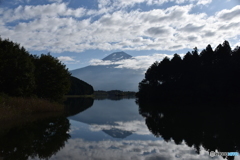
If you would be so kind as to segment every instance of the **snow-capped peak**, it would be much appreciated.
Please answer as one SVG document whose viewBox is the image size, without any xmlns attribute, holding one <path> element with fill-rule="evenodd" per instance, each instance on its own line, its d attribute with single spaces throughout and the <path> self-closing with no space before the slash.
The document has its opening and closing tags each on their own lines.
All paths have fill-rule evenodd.
<svg viewBox="0 0 240 160">
<path fill-rule="evenodd" d="M 101 60 L 105 60 L 112 61 L 117 61 L 125 59 L 129 59 L 133 57 L 132 56 L 124 52 L 115 52 L 106 57 Z"/>
</svg>

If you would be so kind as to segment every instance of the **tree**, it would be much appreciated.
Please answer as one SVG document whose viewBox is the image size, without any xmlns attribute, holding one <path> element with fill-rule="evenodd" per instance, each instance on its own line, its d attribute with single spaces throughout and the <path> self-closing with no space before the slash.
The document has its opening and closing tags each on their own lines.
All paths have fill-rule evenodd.
<svg viewBox="0 0 240 160">
<path fill-rule="evenodd" d="M 70 74 L 68 70 L 65 65 L 62 64 L 58 59 L 53 57 L 48 53 L 47 55 L 43 54 L 40 57 L 36 56 L 32 56 L 33 61 L 35 65 L 35 73 L 36 85 L 35 94 L 39 97 L 51 100 L 57 101 L 61 99 L 69 90 L 70 84 Z"/>
<path fill-rule="evenodd" d="M 171 81 L 175 82 L 179 79 L 182 74 L 181 72 L 182 70 L 182 61 L 181 57 L 177 54 L 174 54 L 173 58 L 171 60 L 171 66 L 170 71 L 171 69 Z"/>
<path fill-rule="evenodd" d="M 0 37 L 0 92 L 3 92 L 11 96 L 29 96 L 32 92 L 33 91 L 35 86 L 34 73 L 34 66 L 31 60 L 30 55 L 23 47 L 20 47 L 20 45 L 8 40 L 2 40 Z"/>
<path fill-rule="evenodd" d="M 170 76 L 171 61 L 170 60 L 168 57 L 165 57 L 159 64 L 157 68 L 157 71 L 158 79 L 161 84 L 167 82 L 169 80 Z"/>
<path fill-rule="evenodd" d="M 145 75 L 146 80 L 148 80 L 151 85 L 157 85 L 157 72 L 158 62 L 156 62 L 158 61 L 154 62 L 146 72 Z"/>
<path fill-rule="evenodd" d="M 151 101 L 174 102 L 212 102 L 216 101 L 227 102 L 237 102 L 237 99 L 240 94 L 240 57 L 240 51 L 239 46 L 232 51 L 228 42 L 224 40 L 223 44 L 218 45 L 214 51 L 209 44 L 199 55 L 197 47 L 194 48 L 192 52 L 187 52 L 182 61 L 180 55 L 174 54 L 174 56 L 169 62 L 169 58 L 164 58 L 160 63 L 156 62 L 150 66 L 146 73 L 144 80 L 139 83 L 139 92 L 136 94 L 139 101 Z"/>
<path fill-rule="evenodd" d="M 207 67 L 211 66 L 213 62 L 214 54 L 214 53 L 210 44 L 205 48 L 207 49 L 202 50 L 201 54 L 200 52 L 201 64 L 202 66 Z"/>
</svg>

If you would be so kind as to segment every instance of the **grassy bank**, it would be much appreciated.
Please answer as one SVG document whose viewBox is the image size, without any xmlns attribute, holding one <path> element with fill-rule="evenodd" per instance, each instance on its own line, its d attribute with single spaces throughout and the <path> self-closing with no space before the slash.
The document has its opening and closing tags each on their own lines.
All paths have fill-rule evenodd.
<svg viewBox="0 0 240 160">
<path fill-rule="evenodd" d="M 21 124 L 26 122 L 30 122 L 47 117 L 60 115 L 64 113 L 64 105 L 58 103 L 52 102 L 47 101 L 47 100 L 36 98 L 32 98 L 12 97 L 0 96 L 0 126 L 1 128 L 5 126 Z"/>
</svg>

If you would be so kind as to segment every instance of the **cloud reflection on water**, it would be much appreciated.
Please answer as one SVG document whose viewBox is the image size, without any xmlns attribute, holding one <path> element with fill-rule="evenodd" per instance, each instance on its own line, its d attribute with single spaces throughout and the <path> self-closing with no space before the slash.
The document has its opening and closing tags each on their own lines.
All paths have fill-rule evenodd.
<svg viewBox="0 0 240 160">
<path fill-rule="evenodd" d="M 115 129 L 119 129 L 124 131 L 128 131 L 139 135 L 148 135 L 152 134 L 146 126 L 145 121 L 141 121 L 135 120 L 134 121 L 130 121 L 124 122 L 119 121 L 115 122 L 117 124 L 115 125 L 107 125 L 109 124 L 102 125 L 94 124 L 90 125 L 90 130 L 93 131 L 109 130 L 114 128 Z"/>
<path fill-rule="evenodd" d="M 180 145 L 176 145 L 173 141 L 167 142 L 163 140 L 158 140 L 154 141 L 150 140 L 143 141 L 145 140 L 132 141 L 134 140 L 112 141 L 107 140 L 99 141 L 86 141 L 80 138 L 76 139 L 70 139 L 67 143 L 64 149 L 50 159 L 54 160 L 77 159 L 85 160 L 83 159 L 91 160 L 95 159 L 114 160 L 145 160 L 175 160 L 177 159 L 206 160 L 210 159 L 209 153 L 202 148 L 200 154 L 195 153 L 194 149 L 187 146 L 184 142 Z M 224 159 L 221 157 L 215 157 L 212 159 Z"/>
</svg>

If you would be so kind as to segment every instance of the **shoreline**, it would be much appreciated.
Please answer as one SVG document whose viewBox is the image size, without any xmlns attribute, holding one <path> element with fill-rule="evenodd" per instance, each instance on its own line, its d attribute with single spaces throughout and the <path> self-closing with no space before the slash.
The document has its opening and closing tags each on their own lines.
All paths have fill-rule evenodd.
<svg viewBox="0 0 240 160">
<path fill-rule="evenodd" d="M 47 100 L 36 98 L 30 98 L 16 97 L 0 96 L 0 127 L 1 129 L 6 128 L 12 128 L 10 127 L 21 125 L 29 122 L 33 122 L 41 119 L 48 118 L 54 116 L 59 116 L 64 115 L 64 105 L 59 103 L 47 101 Z"/>
</svg>

